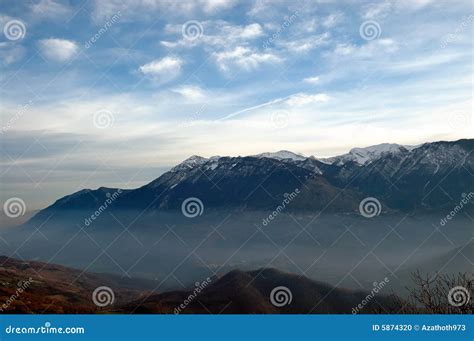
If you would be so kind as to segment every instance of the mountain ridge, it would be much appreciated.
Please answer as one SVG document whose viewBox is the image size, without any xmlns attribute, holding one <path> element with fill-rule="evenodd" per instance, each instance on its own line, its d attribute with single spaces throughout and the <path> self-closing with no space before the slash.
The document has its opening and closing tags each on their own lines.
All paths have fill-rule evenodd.
<svg viewBox="0 0 474 341">
<path fill-rule="evenodd" d="M 359 159 L 341 156 L 344 161 L 334 159 L 332 163 L 323 162 L 313 157 L 307 157 L 287 151 L 240 157 L 208 157 L 192 156 L 152 181 L 136 189 L 128 190 L 101 187 L 96 190 L 82 190 L 59 199 L 55 203 L 38 213 L 33 219 L 44 216 L 46 211 L 67 209 L 72 210 L 97 208 L 115 192 L 120 191 L 115 201 L 108 206 L 121 210 L 133 209 L 144 210 L 179 210 L 183 201 L 191 197 L 198 197 L 207 208 L 273 209 L 282 202 L 287 194 L 299 189 L 301 193 L 289 206 L 289 210 L 324 210 L 336 212 L 357 212 L 360 201 L 366 197 L 377 197 L 385 211 L 396 210 L 408 212 L 415 210 L 433 210 L 450 207 L 462 193 L 474 191 L 474 158 L 472 152 L 474 148 L 474 138 L 449 142 L 443 141 L 423 144 L 412 148 L 387 143 L 378 148 L 367 147 L 367 154 L 361 154 Z M 361 149 L 355 149 L 359 154 Z"/>
</svg>

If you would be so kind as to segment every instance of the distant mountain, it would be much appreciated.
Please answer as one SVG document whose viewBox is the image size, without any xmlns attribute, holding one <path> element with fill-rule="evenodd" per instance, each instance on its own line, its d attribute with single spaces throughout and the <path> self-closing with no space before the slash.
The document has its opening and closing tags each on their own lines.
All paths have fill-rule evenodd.
<svg viewBox="0 0 474 341">
<path fill-rule="evenodd" d="M 441 273 L 455 274 L 460 273 L 473 273 L 474 255 L 474 237 L 466 244 L 459 247 L 456 247 L 452 250 L 435 257 L 430 258 L 404 268 L 403 271 L 408 274 L 421 269 L 425 272 L 430 274 Z"/>
<path fill-rule="evenodd" d="M 113 195 L 117 195 L 108 207 L 112 209 L 149 211 L 156 210 L 179 210 L 184 200 L 191 197 L 199 198 L 207 209 L 273 210 L 291 193 L 298 189 L 298 194 L 286 209 L 297 211 L 317 211 L 349 213 L 357 212 L 360 201 L 366 197 L 377 197 L 384 211 L 394 211 L 411 212 L 415 210 L 446 210 L 452 208 L 467 194 L 474 191 L 474 139 L 460 141 L 427 143 L 415 147 L 387 144 L 353 149 L 347 154 L 332 158 L 320 160 L 314 157 L 307 157 L 287 151 L 244 157 L 207 157 L 193 156 L 144 186 L 133 190 L 121 190 L 102 187 L 96 190 L 86 189 L 60 199 L 33 218 L 38 223 L 52 216 L 58 216 L 67 211 L 69 215 L 74 211 L 83 210 L 93 212 Z M 465 207 L 466 212 L 474 212 L 474 202 Z"/>
</svg>

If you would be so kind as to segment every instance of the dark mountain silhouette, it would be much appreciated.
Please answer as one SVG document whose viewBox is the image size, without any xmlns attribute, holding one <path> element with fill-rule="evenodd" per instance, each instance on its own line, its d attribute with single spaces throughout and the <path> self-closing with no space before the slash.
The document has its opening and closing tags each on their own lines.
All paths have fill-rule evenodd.
<svg viewBox="0 0 474 341">
<path fill-rule="evenodd" d="M 348 314 L 352 313 L 352 309 L 362 302 L 367 296 L 367 292 L 349 290 L 338 288 L 297 275 L 289 274 L 273 269 L 262 269 L 255 271 L 246 272 L 235 270 L 220 278 L 216 278 L 200 293 L 193 299 L 188 299 L 196 293 L 191 289 L 187 291 L 177 291 L 152 295 L 146 298 L 132 302 L 122 307 L 122 311 L 138 313 L 172 313 L 176 312 L 175 308 L 179 307 L 185 300 L 190 302 L 178 313 L 208 314 L 305 314 L 309 313 L 318 314 L 323 314 L 339 313 Z M 376 313 L 385 310 L 394 312 L 396 303 L 387 290 L 386 295 L 381 294 L 369 300 L 360 313 Z M 280 306 L 275 306 L 270 299 L 272 290 L 280 286 L 285 286 L 291 293 L 291 302 Z M 283 299 L 278 303 L 284 303 Z"/>
<path fill-rule="evenodd" d="M 368 292 L 357 291 L 335 288 L 329 285 L 311 280 L 303 276 L 293 275 L 273 269 L 264 269 L 247 272 L 234 270 L 221 277 L 209 278 L 208 285 L 202 286 L 203 290 L 199 293 L 192 288 L 187 290 L 167 292 L 158 294 L 152 291 L 157 285 L 155 281 L 132 278 L 125 278 L 108 274 L 90 273 L 62 266 L 33 261 L 22 261 L 6 257 L 0 257 L 0 308 L 6 313 L 155 313 L 174 314 L 181 304 L 188 303 L 179 313 L 194 313 L 203 314 L 234 313 L 257 314 L 278 313 L 288 314 L 303 313 L 352 313 L 352 309 L 367 298 Z M 389 295 L 388 287 L 385 294 L 382 287 L 380 292 L 368 301 L 360 313 L 376 313 L 384 310 L 395 311 L 397 300 Z M 96 306 L 92 299 L 92 294 L 99 286 L 108 286 L 113 290 L 115 297 L 113 304 L 103 307 Z M 290 290 L 292 298 L 289 304 L 278 307 L 272 304 L 270 297 L 272 290 L 279 286 L 284 286 Z M 25 289 L 21 292 L 17 290 L 20 286 Z"/>
</svg>

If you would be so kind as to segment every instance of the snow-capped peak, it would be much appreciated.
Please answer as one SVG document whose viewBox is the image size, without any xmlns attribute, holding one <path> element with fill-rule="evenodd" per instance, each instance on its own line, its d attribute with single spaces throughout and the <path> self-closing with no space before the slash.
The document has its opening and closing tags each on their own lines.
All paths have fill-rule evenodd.
<svg viewBox="0 0 474 341">
<path fill-rule="evenodd" d="M 176 171 L 180 170 L 191 169 L 197 166 L 199 166 L 207 162 L 209 159 L 197 155 L 193 155 L 182 162 L 173 168 L 172 167 L 172 171 Z"/>
<path fill-rule="evenodd" d="M 383 155 L 389 153 L 391 154 L 400 152 L 403 149 L 408 149 L 403 146 L 396 144 L 383 143 L 383 144 L 376 145 L 363 148 L 354 148 L 349 151 L 349 153 L 338 156 L 333 157 L 319 160 L 323 162 L 331 164 L 341 165 L 349 161 L 353 161 L 360 165 L 368 164 L 379 158 Z"/>
<path fill-rule="evenodd" d="M 213 163 L 218 161 L 220 157 L 221 156 L 213 156 L 209 158 L 202 157 L 197 155 L 193 155 L 182 162 L 173 168 L 172 167 L 172 171 L 176 171 L 190 169 L 203 165 L 209 162 Z"/>
<path fill-rule="evenodd" d="M 183 165 L 187 166 L 191 168 L 197 165 L 200 165 L 208 161 L 208 159 L 197 155 L 194 155 L 190 157 L 182 162 L 181 165 Z"/>
<path fill-rule="evenodd" d="M 348 162 L 354 162 L 360 165 L 367 165 L 378 159 L 383 155 L 388 154 L 394 154 L 403 151 L 410 151 L 420 146 L 405 146 L 396 144 L 382 143 L 382 144 L 370 146 L 362 148 L 353 148 L 348 153 L 341 155 L 328 158 L 316 158 L 313 156 L 309 157 L 310 159 L 314 159 L 327 164 L 342 165 Z M 215 169 L 218 165 L 220 156 L 213 156 L 209 158 L 202 157 L 197 155 L 193 155 L 172 169 L 172 171 L 179 171 L 192 169 L 206 164 L 206 169 Z M 303 161 L 309 159 L 306 156 L 286 150 L 282 150 L 275 152 L 266 152 L 251 156 L 258 158 L 268 158 L 283 161 Z"/>
<path fill-rule="evenodd" d="M 254 155 L 254 157 L 261 158 L 270 158 L 280 160 L 290 159 L 296 161 L 301 161 L 307 159 L 305 158 L 308 158 L 303 155 L 294 153 L 290 151 L 284 150 L 280 150 L 282 151 L 274 152 L 269 152 L 263 153 L 256 155 Z"/>
</svg>

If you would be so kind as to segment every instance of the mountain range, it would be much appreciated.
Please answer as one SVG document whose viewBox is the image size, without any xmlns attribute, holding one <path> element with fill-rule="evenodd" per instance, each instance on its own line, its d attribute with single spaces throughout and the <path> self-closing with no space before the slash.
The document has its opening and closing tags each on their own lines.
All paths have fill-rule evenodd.
<svg viewBox="0 0 474 341">
<path fill-rule="evenodd" d="M 234 209 L 267 210 L 276 208 L 288 194 L 298 189 L 299 194 L 290 204 L 288 210 L 299 211 L 357 213 L 360 202 L 366 197 L 375 197 L 381 204 L 383 212 L 399 211 L 406 212 L 450 209 L 466 195 L 474 190 L 474 139 L 465 139 L 451 142 L 442 141 L 413 146 L 405 146 L 393 144 L 384 144 L 363 148 L 354 148 L 348 153 L 337 157 L 317 159 L 286 151 L 241 157 L 217 156 L 209 158 L 192 156 L 148 184 L 133 190 L 121 190 L 115 201 L 109 205 L 110 209 L 147 211 L 160 210 L 179 210 L 184 200 L 192 197 L 198 198 L 206 209 Z M 32 222 L 40 223 L 49 217 L 65 211 L 88 210 L 92 212 L 120 189 L 102 187 L 95 190 L 85 189 L 60 199 L 36 215 Z M 472 202 L 465 210 L 471 213 L 474 207 Z"/>
</svg>

